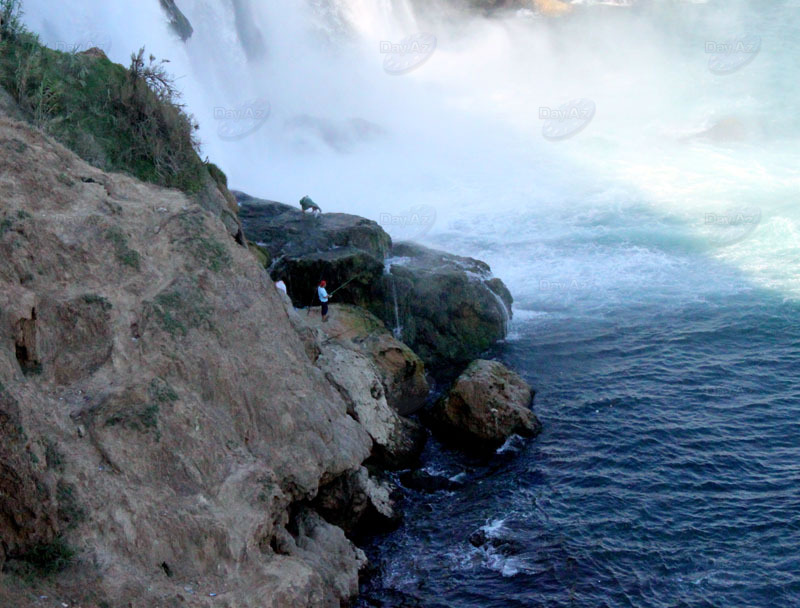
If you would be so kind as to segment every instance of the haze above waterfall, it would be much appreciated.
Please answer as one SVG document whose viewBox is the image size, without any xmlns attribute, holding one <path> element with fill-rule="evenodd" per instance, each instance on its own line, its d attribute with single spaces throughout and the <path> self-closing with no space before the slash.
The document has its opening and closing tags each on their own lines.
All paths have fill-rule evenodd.
<svg viewBox="0 0 800 608">
<path fill-rule="evenodd" d="M 790 103 L 798 88 L 789 66 L 798 49 L 787 32 L 797 25 L 797 8 L 787 2 L 642 2 L 632 9 L 583 5 L 562 19 L 546 19 L 526 10 L 491 15 L 423 2 L 356 0 L 271 3 L 186 0 L 178 4 L 195 29 L 185 45 L 168 29 L 166 17 L 156 0 L 134 4 L 91 0 L 55 5 L 47 0 L 26 0 L 26 21 L 50 46 L 103 46 L 113 60 L 127 64 L 130 53 L 143 45 L 158 58 L 168 58 L 190 112 L 199 120 L 203 153 L 227 172 L 232 187 L 290 203 L 309 193 L 326 210 L 349 211 L 378 220 L 387 216 L 403 218 L 420 206 L 433 211 L 435 222 L 412 236 L 486 258 L 517 294 L 525 294 L 527 274 L 535 270 L 547 277 L 555 258 L 563 259 L 552 279 L 589 285 L 610 297 L 620 281 L 650 281 L 674 255 L 700 252 L 751 281 L 789 295 L 800 293 L 794 277 L 798 261 L 798 124 Z M 397 42 L 420 31 L 435 35 L 437 47 L 427 62 L 402 76 L 384 71 L 381 42 Z M 584 131 L 557 143 L 543 137 L 542 108 L 553 109 L 572 99 L 591 99 L 597 110 Z M 763 44 L 751 64 L 723 77 L 709 69 L 708 44 L 756 34 Z M 242 138 L 221 137 L 236 112 L 249 102 L 269 111 L 256 131 Z M 612 263 L 592 252 L 610 243 L 625 244 Z M 408 235 L 398 225 L 384 224 L 396 236 Z M 661 295 L 674 288 L 674 277 L 665 280 Z M 567 265 L 564 249 L 581 252 Z M 778 10 L 789 11 L 791 18 L 775 19 Z"/>
</svg>

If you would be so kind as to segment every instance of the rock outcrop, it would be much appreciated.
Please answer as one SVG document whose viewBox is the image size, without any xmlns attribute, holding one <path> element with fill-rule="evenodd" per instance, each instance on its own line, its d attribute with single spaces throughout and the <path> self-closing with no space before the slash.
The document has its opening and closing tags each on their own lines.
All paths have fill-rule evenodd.
<svg viewBox="0 0 800 608">
<path fill-rule="evenodd" d="M 391 239 L 376 222 L 348 214 L 327 213 L 317 216 L 302 213 L 301 209 L 281 203 L 256 199 L 240 192 L 233 192 L 239 203 L 239 214 L 245 234 L 250 241 L 263 244 L 274 261 L 271 274 L 275 280 L 285 280 L 295 307 L 306 307 L 315 302 L 317 285 L 323 277 L 330 285 L 342 285 L 349 280 L 347 289 L 337 294 L 337 301 L 365 306 L 380 296 L 374 292 L 383 271 L 383 259 L 391 247 Z"/>
<path fill-rule="evenodd" d="M 169 19 L 170 28 L 185 42 L 190 39 L 193 34 L 193 27 L 188 19 L 173 0 L 160 0 L 160 4 L 167 15 Z"/>
<path fill-rule="evenodd" d="M 217 602 L 242 608 L 338 606 L 357 591 L 357 573 L 365 559 L 339 528 L 325 522 L 310 506 L 322 486 L 360 469 L 375 440 L 347 411 L 350 407 L 308 355 L 291 324 L 277 290 L 252 255 L 229 238 L 226 226 L 185 194 L 96 169 L 36 130 L 0 115 L 0 431 L 0 562 L 59 570 L 73 560 L 65 575 L 37 582 L 37 591 L 55 598 L 61 593 L 77 605 L 151 606 L 206 606 L 213 591 Z M 0 604 L 24 606 L 28 602 L 0 579 Z"/>
<path fill-rule="evenodd" d="M 430 366 L 435 367 L 462 365 L 477 356 L 506 335 L 512 301 L 510 293 L 500 279 L 492 278 L 490 267 L 479 260 L 458 256 L 409 243 L 393 245 L 392 257 L 385 262 L 390 272 L 382 278 L 384 298 L 373 303 L 373 312 L 386 321 L 393 323 L 402 339 Z"/>
<path fill-rule="evenodd" d="M 322 323 L 319 314 L 310 315 L 305 311 L 295 311 L 287 297 L 285 302 L 288 314 L 293 324 L 306 343 L 306 348 L 318 368 L 323 371 L 330 384 L 335 387 L 347 405 L 349 414 L 362 425 L 372 439 L 372 462 L 393 470 L 415 465 L 428 437 L 419 424 L 399 414 L 388 402 L 388 391 L 392 392 L 394 400 L 402 403 L 423 402 L 428 393 L 422 362 L 406 347 L 392 338 L 379 321 L 367 312 L 348 305 L 332 305 L 328 323 Z M 393 357 L 404 357 L 404 365 L 399 367 Z M 426 396 L 420 395 L 423 388 Z"/>
<path fill-rule="evenodd" d="M 325 333 L 326 340 L 335 342 L 340 345 L 365 355 L 375 366 L 381 379 L 387 403 L 400 415 L 409 415 L 422 408 L 428 397 L 429 387 L 423 362 L 410 347 L 395 338 L 378 318 L 365 309 L 347 304 L 332 304 L 328 323 L 318 325 Z M 311 319 L 316 324 L 318 314 Z"/>
<path fill-rule="evenodd" d="M 323 277 L 332 288 L 343 287 L 335 296 L 335 301 L 358 305 L 371 311 L 404 342 L 418 354 L 430 369 L 462 366 L 505 336 L 512 301 L 510 293 L 500 279 L 492 277 L 490 268 L 485 263 L 408 243 L 392 244 L 390 238 L 376 222 L 348 214 L 326 213 L 316 216 L 302 213 L 299 209 L 280 203 L 255 199 L 241 192 L 235 192 L 240 205 L 239 214 L 245 234 L 250 241 L 264 243 L 274 261 L 269 270 L 273 279 L 285 281 L 295 307 L 306 307 L 316 302 L 316 286 Z"/>
<path fill-rule="evenodd" d="M 476 360 L 459 376 L 447 395 L 435 404 L 430 414 L 432 422 L 445 438 L 463 443 L 468 446 L 479 446 L 487 448 L 497 448 L 512 434 L 533 436 L 541 432 L 541 424 L 531 410 L 533 395 L 531 388 L 520 376 L 497 361 Z"/>
</svg>

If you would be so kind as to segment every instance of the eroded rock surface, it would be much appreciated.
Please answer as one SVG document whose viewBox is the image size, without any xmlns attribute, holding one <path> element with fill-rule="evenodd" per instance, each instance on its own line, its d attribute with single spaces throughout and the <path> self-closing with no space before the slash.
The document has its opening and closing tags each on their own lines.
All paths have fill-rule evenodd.
<svg viewBox="0 0 800 608">
<path fill-rule="evenodd" d="M 465 444 L 494 448 L 498 447 L 512 434 L 533 436 L 541 432 L 541 424 L 531 410 L 533 392 L 530 386 L 517 374 L 496 361 L 476 360 L 459 376 L 447 395 L 435 404 L 431 413 L 431 419 L 445 437 Z"/>
<path fill-rule="evenodd" d="M 488 265 L 478 260 L 454 255 L 410 243 L 392 243 L 388 234 L 375 222 L 348 214 L 329 213 L 313 216 L 289 205 L 257 199 L 236 191 L 240 207 L 239 214 L 245 234 L 251 241 L 264 243 L 273 259 L 270 272 L 274 280 L 284 280 L 295 307 L 317 306 L 316 286 L 323 277 L 332 290 L 342 287 L 331 301 L 358 305 L 371 311 L 432 369 L 462 366 L 482 353 L 498 340 L 505 337 L 512 304 L 511 294 L 499 278 L 494 278 Z M 394 403 L 399 411 L 411 411 L 415 405 Z"/>
<path fill-rule="evenodd" d="M 95 169 L 39 132 L 0 115 L 0 381 L 0 561 L 18 562 L 57 538 L 76 553 L 65 574 L 40 581 L 42 595 L 71 597 L 76 605 L 153 606 L 208 606 L 213 591 L 216 604 L 246 607 L 338 606 L 355 593 L 363 556 L 340 530 L 311 510 L 296 507 L 313 501 L 322 485 L 362 466 L 375 440 L 348 413 L 348 404 L 310 359 L 289 320 L 276 288 L 251 254 L 235 243 L 223 221 L 183 194 Z M 25 606 L 27 601 L 0 574 L 0 604 Z"/>
<path fill-rule="evenodd" d="M 402 416 L 390 405 L 387 398 L 388 390 L 393 392 L 395 400 L 405 403 L 425 400 L 421 395 L 423 389 L 427 393 L 423 364 L 409 349 L 393 339 L 380 322 L 367 312 L 348 305 L 331 305 L 328 323 L 322 323 L 318 310 L 314 314 L 294 309 L 286 297 L 287 314 L 304 342 L 307 353 L 347 404 L 348 412 L 364 429 L 372 439 L 372 461 L 391 469 L 405 468 L 416 463 L 426 441 L 426 431 L 417 423 Z M 386 361 L 385 352 L 391 350 L 395 356 L 405 355 L 405 365 L 397 366 L 394 360 Z"/>
<path fill-rule="evenodd" d="M 326 338 L 368 357 L 378 370 L 383 385 L 387 403 L 401 415 L 408 415 L 418 410 L 424 405 L 429 393 L 429 387 L 423 362 L 410 347 L 395 338 L 385 327 L 377 317 L 362 308 L 345 304 L 334 304 L 327 324 L 318 325 L 325 333 Z M 319 311 L 310 319 L 316 323 Z"/>
<path fill-rule="evenodd" d="M 329 521 L 339 526 L 349 533 L 364 531 L 374 533 L 388 530 L 397 526 L 401 520 L 401 513 L 397 510 L 395 497 L 397 490 L 390 482 L 371 477 L 366 468 L 362 467 L 359 471 L 348 472 L 322 488 L 314 504 L 317 510 Z"/>
</svg>

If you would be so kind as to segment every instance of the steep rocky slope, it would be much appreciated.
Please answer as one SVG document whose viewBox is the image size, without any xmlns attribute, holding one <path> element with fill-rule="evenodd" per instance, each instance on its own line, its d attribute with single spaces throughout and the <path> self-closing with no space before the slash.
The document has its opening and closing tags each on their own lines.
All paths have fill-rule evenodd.
<svg viewBox="0 0 800 608">
<path fill-rule="evenodd" d="M 0 114 L 0 516 L 0 606 L 28 606 L 41 594 L 86 606 L 215 606 L 246 607 L 337 606 L 357 590 L 357 572 L 364 558 L 339 529 L 324 521 L 310 506 L 320 486 L 359 472 L 371 449 L 371 436 L 347 413 L 347 405 L 308 356 L 271 281 L 246 248 L 236 245 L 222 221 L 182 193 L 97 170 L 37 131 Z M 64 569 L 53 578 L 37 578 L 43 571 Z M 32 572 L 34 583 L 19 582 Z"/>
</svg>

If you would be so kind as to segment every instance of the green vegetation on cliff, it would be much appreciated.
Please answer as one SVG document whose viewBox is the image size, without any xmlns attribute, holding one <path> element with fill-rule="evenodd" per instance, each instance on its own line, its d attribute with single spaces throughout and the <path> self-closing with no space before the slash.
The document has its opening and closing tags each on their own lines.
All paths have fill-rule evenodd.
<svg viewBox="0 0 800 608">
<path fill-rule="evenodd" d="M 3 17 L 0 45 L 0 85 L 12 96 L 28 120 L 102 170 L 127 172 L 144 181 L 177 188 L 191 194 L 203 190 L 210 172 L 217 183 L 224 181 L 221 171 L 204 163 L 198 154 L 198 143 L 194 134 L 197 126 L 180 103 L 180 96 L 162 61 L 145 56 L 144 48 L 133 54 L 129 68 L 111 62 L 102 51 L 95 49 L 80 53 L 55 51 L 43 45 L 35 34 L 27 31 L 21 23 L 19 0 L 0 0 L 0 13 Z"/>
</svg>

